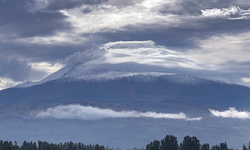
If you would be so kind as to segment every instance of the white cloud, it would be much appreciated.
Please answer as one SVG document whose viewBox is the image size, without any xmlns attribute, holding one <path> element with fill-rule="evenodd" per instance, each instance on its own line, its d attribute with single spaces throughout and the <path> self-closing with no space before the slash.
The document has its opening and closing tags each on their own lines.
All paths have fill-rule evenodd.
<svg viewBox="0 0 250 150">
<path fill-rule="evenodd" d="M 59 70 L 64 67 L 64 65 L 57 63 L 53 64 L 48 62 L 35 62 L 27 64 L 32 67 L 31 68 L 29 76 L 29 80 L 36 81 L 38 81 Z M 25 83 L 26 81 L 26 80 L 21 82 L 13 81 L 12 79 L 5 77 L 0 77 L 0 90 L 1 90 L 13 87 L 19 84 Z"/>
<path fill-rule="evenodd" d="M 169 119 L 180 119 L 190 121 L 198 121 L 202 119 L 201 117 L 193 118 L 189 118 L 183 113 L 176 114 L 170 113 L 164 113 L 148 112 L 128 111 L 115 111 L 111 109 L 104 109 L 96 107 L 87 106 L 83 106 L 76 104 L 74 105 L 62 105 L 51 108 L 49 108 L 45 111 L 41 111 L 35 115 L 35 117 L 40 118 L 44 118 L 65 119 L 76 119 L 91 120 L 95 120 L 109 118 L 151 118 L 158 119 L 156 118 Z"/>
<path fill-rule="evenodd" d="M 198 63 L 198 62 L 182 53 L 167 49 L 167 48 L 155 45 L 155 43 L 151 41 L 145 41 L 141 42 L 139 41 L 136 41 L 132 42 L 118 42 L 108 43 L 102 46 L 107 51 L 103 58 L 101 58 L 101 60 L 105 60 L 106 63 L 112 64 L 116 64 L 132 62 L 142 64 L 160 66 L 173 68 L 174 67 L 183 67 L 201 69 L 201 68 Z M 98 60 L 100 64 L 102 61 Z"/>
<path fill-rule="evenodd" d="M 59 63 L 51 64 L 53 63 L 45 62 L 32 62 L 34 63 L 30 63 L 31 68 L 30 77 L 29 79 L 33 81 L 38 81 L 59 70 L 65 66 Z M 39 74 L 41 75 L 38 75 Z"/>
<path fill-rule="evenodd" d="M 146 8 L 152 8 L 150 9 L 160 7 L 163 5 L 169 4 L 173 4 L 176 3 L 176 0 L 167 1 L 165 0 L 153 0 L 155 1 L 149 0 L 145 0 L 140 4 L 138 4 Z"/>
<path fill-rule="evenodd" d="M 225 118 L 231 118 L 246 119 L 250 119 L 250 112 L 248 111 L 239 111 L 235 109 L 237 108 L 231 107 L 230 106 L 229 110 L 222 111 L 212 110 L 214 109 L 209 109 L 209 110 L 212 114 L 213 116 Z"/>
<path fill-rule="evenodd" d="M 215 66 L 221 63 L 224 63 L 229 61 L 236 60 L 240 62 L 249 61 L 249 59 L 250 51 L 246 49 L 250 46 L 250 38 L 249 34 L 250 32 L 246 32 L 244 33 L 240 33 L 232 35 L 228 34 L 218 34 L 210 37 L 206 39 L 199 39 L 195 42 L 199 45 L 200 49 L 198 50 L 191 50 L 189 56 L 195 59 L 203 62 L 212 64 Z"/>
<path fill-rule="evenodd" d="M 33 62 L 35 63 L 30 63 L 30 64 L 32 68 L 32 69 L 43 72 L 48 72 L 46 73 L 50 74 L 57 71 L 63 67 L 64 66 L 58 63 L 54 64 L 53 64 L 46 62 Z"/>
<path fill-rule="evenodd" d="M 160 13 L 163 6 L 168 6 L 172 9 L 179 9 L 178 1 L 154 0 L 156 1 L 148 0 L 138 0 L 131 3 L 125 7 L 120 7 L 114 6 L 112 2 L 94 6 L 83 5 L 83 6 L 70 9 L 60 10 L 59 11 L 68 17 L 64 20 L 72 24 L 72 29 L 69 31 L 63 31 L 57 32 L 51 36 L 40 36 L 23 38 L 19 38 L 11 41 L 11 42 L 32 43 L 42 44 L 59 45 L 72 45 L 86 43 L 94 39 L 82 36 L 85 34 L 102 33 L 108 32 L 113 33 L 119 31 L 125 31 L 128 26 L 136 28 L 139 30 L 148 28 L 164 27 L 164 29 L 175 27 L 192 28 L 200 28 L 201 24 L 196 21 L 204 17 L 225 17 L 231 19 L 243 19 L 249 18 L 250 14 L 250 9 L 244 10 L 237 6 L 231 6 L 228 8 L 217 8 L 201 10 L 202 14 L 201 16 L 183 15 L 179 15 L 171 13 L 164 14 Z M 36 7 L 41 8 L 48 4 L 46 0 L 37 0 Z M 82 12 L 87 8 L 94 10 L 87 13 Z"/>
<path fill-rule="evenodd" d="M 99 68 L 104 65 L 127 64 L 131 63 L 135 63 L 147 66 L 157 66 L 163 68 L 169 68 L 180 67 L 198 69 L 202 69 L 206 66 L 204 66 L 194 59 L 186 55 L 186 53 L 177 52 L 166 48 L 162 46 L 155 45 L 154 41 L 121 41 L 117 42 L 110 42 L 102 45 L 102 46 L 91 49 L 92 50 L 82 52 L 82 53 L 78 52 L 70 56 L 65 59 L 65 63 L 68 64 L 72 62 L 75 63 L 84 63 L 84 66 L 87 67 Z M 133 66 L 125 66 L 128 68 L 126 69 L 133 68 Z"/>
<path fill-rule="evenodd" d="M 230 73 L 230 76 L 219 75 L 218 73 L 217 79 L 226 81 L 227 82 L 232 82 L 243 85 L 250 86 L 249 82 L 247 82 L 246 78 L 249 78 L 250 75 L 248 70 L 250 69 L 249 65 L 248 65 L 250 53 L 249 49 L 250 45 L 250 33 L 248 30 L 247 32 L 230 34 L 231 33 L 219 33 L 215 35 L 205 39 L 198 39 L 194 42 L 200 47 L 197 49 L 190 49 L 187 55 L 192 58 L 203 64 L 207 64 L 208 70 L 212 70 L 216 71 L 216 70 L 222 73 Z"/>
<path fill-rule="evenodd" d="M 127 30 L 123 27 L 131 26 L 140 27 L 140 26 L 145 27 L 145 25 L 157 25 L 166 27 L 175 27 L 182 24 L 187 17 L 174 15 L 175 14 L 167 14 L 163 15 L 157 11 L 162 4 L 168 4 L 170 1 L 160 0 L 155 1 L 149 0 L 145 0 L 143 1 L 139 1 L 132 5 L 125 7 L 120 8 L 116 6 L 108 4 L 103 4 L 99 6 L 90 6 L 95 10 L 88 13 L 83 13 L 83 11 L 87 6 L 85 5 L 70 9 L 60 10 L 58 11 L 62 13 L 68 17 L 64 20 L 72 24 L 72 30 L 68 31 L 61 31 L 51 36 L 40 36 L 24 38 L 20 38 L 13 40 L 13 42 L 30 43 L 47 44 L 51 44 L 53 45 L 58 44 L 62 45 L 69 44 L 77 44 L 86 43 L 92 39 L 86 39 L 82 34 L 87 34 L 109 32 L 114 32 Z M 36 9 L 45 7 L 47 4 L 47 0 L 37 0 L 37 4 L 33 7 Z"/>
<path fill-rule="evenodd" d="M 207 17 L 225 17 L 231 19 L 240 19 L 249 18 L 250 14 L 250 9 L 246 10 L 244 10 L 237 6 L 231 6 L 228 8 L 224 8 L 220 9 L 216 8 L 210 9 L 201 10 L 202 14 L 202 16 Z"/>
<path fill-rule="evenodd" d="M 12 80 L 9 78 L 4 77 L 0 77 L 0 90 L 1 90 L 13 87 L 14 86 L 21 83 L 22 82 L 16 82 Z"/>
<path fill-rule="evenodd" d="M 106 32 L 113 32 L 123 30 L 125 26 L 133 25 L 140 26 L 140 24 L 156 24 L 154 23 L 160 24 L 171 27 L 175 26 L 182 21 L 173 14 L 163 15 L 151 9 L 158 6 L 164 3 L 168 2 L 164 0 L 159 0 L 154 2 L 147 0 L 137 4 L 122 8 L 117 7 L 112 5 L 105 5 L 101 6 L 106 8 L 104 9 L 100 9 L 87 14 L 82 13 L 82 8 L 76 8 L 68 10 L 65 10 L 70 18 L 66 19 L 70 22 L 74 22 L 73 24 L 75 28 L 75 32 L 87 33 Z M 86 6 L 81 6 L 84 7 Z"/>
<path fill-rule="evenodd" d="M 242 81 L 245 82 L 246 82 L 250 83 L 250 78 L 242 78 Z"/>
</svg>

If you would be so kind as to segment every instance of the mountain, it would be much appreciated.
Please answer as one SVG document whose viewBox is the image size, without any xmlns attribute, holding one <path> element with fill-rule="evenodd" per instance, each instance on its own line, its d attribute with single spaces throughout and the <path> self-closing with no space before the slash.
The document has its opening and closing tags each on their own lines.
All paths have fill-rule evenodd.
<svg viewBox="0 0 250 150">
<path fill-rule="evenodd" d="M 182 74 L 178 74 L 159 72 L 135 72 L 104 69 L 86 69 L 80 64 L 67 66 L 57 72 L 38 82 L 31 82 L 19 85 L 17 87 L 0 91 L 0 102 L 3 103 L 15 102 L 30 103 L 42 102 L 51 103 L 73 103 L 85 100 L 96 102 L 126 104 L 136 105 L 146 103 L 149 105 L 171 106 L 186 107 L 190 106 L 205 107 L 226 108 L 234 106 L 244 107 L 248 104 L 250 104 L 250 88 L 236 84 L 226 83 L 221 81 L 208 79 Z"/>
<path fill-rule="evenodd" d="M 152 82 L 158 78 L 159 77 L 163 80 L 167 82 L 170 82 L 178 84 L 197 84 L 208 81 L 207 79 L 190 76 L 182 74 L 178 74 L 159 72 L 141 72 L 121 71 L 117 70 L 101 69 L 85 69 L 81 64 L 77 64 L 75 65 L 69 65 L 56 72 L 42 80 L 38 82 L 28 82 L 15 86 L 18 87 L 28 87 L 45 83 L 50 81 L 57 80 L 67 80 L 67 82 L 72 81 L 82 81 L 80 80 L 89 81 L 99 81 L 118 80 L 124 78 L 131 78 L 127 80 L 133 80 L 136 82 Z"/>
<path fill-rule="evenodd" d="M 250 105 L 250 88 L 240 85 L 183 74 L 177 74 L 161 72 L 136 72 L 124 70 L 114 70 L 107 68 L 101 68 L 87 69 L 81 64 L 66 66 L 57 72 L 38 82 L 27 82 L 16 87 L 0 91 L 0 128 L 1 136 L 9 140 L 14 140 L 21 141 L 25 140 L 32 141 L 42 140 L 50 142 L 58 142 L 67 141 L 82 142 L 88 144 L 100 143 L 108 146 L 121 147 L 125 149 L 131 148 L 135 146 L 141 147 L 154 139 L 160 139 L 167 134 L 176 135 L 181 143 L 183 137 L 187 135 L 198 137 L 202 143 L 207 142 L 212 145 L 219 144 L 218 141 L 230 143 L 229 146 L 235 148 L 240 148 L 244 144 L 241 142 L 249 140 L 248 130 L 250 125 L 248 120 L 237 120 L 229 118 L 219 118 L 212 116 L 208 109 L 209 108 L 217 110 L 226 110 L 230 107 L 235 107 L 239 110 L 248 110 Z M 191 118 L 202 117 L 202 120 L 196 121 L 190 121 L 174 119 L 132 118 L 114 118 L 95 120 L 40 118 L 33 117 L 38 112 L 46 110 L 52 111 L 51 108 L 59 105 L 76 104 L 95 106 L 97 111 L 100 108 L 108 108 L 116 111 L 133 110 L 143 112 L 147 112 L 151 111 L 159 113 L 178 113 L 182 112 Z M 67 110 L 73 112 L 75 110 Z"/>
</svg>

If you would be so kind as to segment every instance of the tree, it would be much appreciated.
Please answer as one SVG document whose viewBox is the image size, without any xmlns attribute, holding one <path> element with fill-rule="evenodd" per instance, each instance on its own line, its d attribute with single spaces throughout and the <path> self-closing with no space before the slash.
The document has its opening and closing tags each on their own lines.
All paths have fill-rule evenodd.
<svg viewBox="0 0 250 150">
<path fill-rule="evenodd" d="M 166 135 L 166 136 L 165 138 L 161 140 L 161 143 L 160 150 L 178 150 L 178 146 L 179 148 L 178 143 L 178 142 L 176 137 L 171 135 Z"/>
<path fill-rule="evenodd" d="M 220 146 L 216 145 L 214 146 L 213 147 L 212 145 L 211 150 L 220 150 Z"/>
<path fill-rule="evenodd" d="M 228 149 L 226 141 L 225 143 L 220 143 L 220 150 L 227 150 Z"/>
<path fill-rule="evenodd" d="M 208 143 L 206 143 L 202 145 L 201 150 L 209 150 L 210 147 Z"/>
<path fill-rule="evenodd" d="M 160 150 L 160 142 L 157 140 L 156 140 L 152 142 L 146 146 L 146 150 Z"/>
<path fill-rule="evenodd" d="M 183 141 L 180 145 L 180 149 L 183 150 L 199 150 L 200 146 L 199 140 L 195 137 L 193 137 L 185 136 Z"/>
<path fill-rule="evenodd" d="M 243 145 L 243 146 L 242 150 L 247 150 L 249 149 L 245 146 L 247 145 Z"/>
<path fill-rule="evenodd" d="M 99 146 L 97 143 L 94 148 L 94 150 L 105 150 L 105 147 L 101 145 Z"/>
</svg>

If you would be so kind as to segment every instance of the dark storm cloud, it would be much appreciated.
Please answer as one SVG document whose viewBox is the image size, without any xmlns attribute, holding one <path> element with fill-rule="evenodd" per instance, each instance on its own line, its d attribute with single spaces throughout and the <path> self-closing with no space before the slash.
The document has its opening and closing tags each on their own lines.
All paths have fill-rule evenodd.
<svg viewBox="0 0 250 150">
<path fill-rule="evenodd" d="M 76 7 L 79 7 L 84 4 L 89 5 L 94 5 L 104 3 L 102 2 L 106 2 L 109 0 L 48 0 L 49 3 L 46 9 L 47 10 L 53 10 L 68 9 Z"/>
<path fill-rule="evenodd" d="M 76 52 L 81 52 L 90 49 L 95 46 L 98 46 L 106 42 L 101 39 L 98 40 L 99 36 L 88 37 L 90 36 L 84 36 L 90 39 L 94 39 L 86 43 L 74 44 L 68 44 L 64 45 L 56 44 L 55 45 L 51 44 L 47 44 L 29 43 L 30 44 L 22 43 L 1 43 L 0 41 L 0 53 L 2 56 L 14 58 L 12 57 L 18 57 L 26 59 L 29 62 L 48 62 L 52 63 L 58 60 L 59 59 L 63 59 L 68 56 Z"/>
<path fill-rule="evenodd" d="M 108 4 L 118 7 L 122 8 L 123 7 L 131 6 L 143 1 L 144 0 L 125 0 L 127 1 L 123 0 L 108 0 Z"/>
<path fill-rule="evenodd" d="M 101 33 L 97 34 L 108 40 L 113 42 L 118 41 L 140 41 L 151 40 L 158 44 L 158 45 L 162 45 L 167 47 L 170 48 L 175 48 L 186 49 L 196 47 L 196 43 L 193 43 L 189 38 L 196 36 L 194 32 L 190 31 L 190 29 L 176 28 L 165 29 L 164 27 L 156 28 L 153 27 L 153 24 L 151 28 L 145 28 L 146 24 L 145 26 L 139 29 L 132 27 L 128 27 L 124 28 L 128 30 L 124 31 L 119 31 L 111 33 Z"/>
<path fill-rule="evenodd" d="M 25 0 L 7 0 L 5 1 L 0 1 L 0 31 L 3 36 L 4 34 L 4 38 L 6 41 L 9 37 L 10 39 L 14 38 L 23 37 L 44 36 L 52 35 L 57 31 L 69 30 L 71 27 L 70 23 L 64 20 L 68 17 L 63 14 L 59 12 L 43 12 L 39 11 L 31 12 L 27 9 L 27 4 Z"/>
<path fill-rule="evenodd" d="M 196 15 L 201 14 L 201 12 L 200 8 L 201 8 L 199 3 L 195 1 L 179 1 L 174 4 L 174 5 L 178 7 L 174 7 L 170 5 L 165 5 L 160 8 L 159 12 L 163 14 L 168 14 L 170 13 L 179 15 L 183 15 L 187 14 L 192 15 Z"/>
<path fill-rule="evenodd" d="M 84 13 L 89 13 L 94 11 L 94 8 L 93 8 L 89 6 L 85 7 L 82 9 L 83 14 Z"/>
<path fill-rule="evenodd" d="M 199 46 L 196 42 L 197 39 L 205 39 L 213 35 L 224 33 L 241 33 L 249 30 L 250 22 L 249 20 L 229 20 L 225 18 L 220 18 L 209 18 L 191 19 L 193 20 L 186 19 L 183 24 L 173 27 L 169 27 L 158 24 L 138 24 L 135 26 L 125 26 L 122 31 L 100 33 L 96 32 L 94 36 L 102 39 L 102 41 L 95 41 L 95 39 L 88 43 L 77 45 L 70 44 L 65 46 L 55 45 L 41 45 L 43 44 L 22 45 L 4 44 L 4 48 L 0 50 L 4 53 L 10 53 L 10 51 L 24 55 L 34 60 L 33 57 L 37 60 L 50 60 L 61 59 L 77 51 L 82 51 L 90 48 L 93 46 L 112 41 L 132 41 L 151 40 L 155 42 L 159 45 L 163 45 L 167 47 L 179 50 L 183 50 L 191 48 L 196 48 Z M 34 36 L 53 35 L 55 31 L 70 30 L 70 23 L 63 20 L 68 17 L 59 12 L 39 12 L 31 13 L 24 10 L 24 0 L 21 0 L 17 2 L 13 0 L 8 1 L 0 1 L 0 7 L 3 6 L 0 10 L 0 23 L 3 25 L 0 27 L 1 33 L 7 36 L 14 36 L 27 37 Z M 217 2 L 199 1 L 189 1 L 178 1 L 177 4 L 180 4 L 175 10 L 178 15 L 184 12 L 184 11 L 177 9 L 179 7 L 183 8 L 188 14 L 199 15 L 200 9 L 213 8 Z M 96 10 L 97 7 L 85 5 L 87 6 L 82 9 L 83 13 L 89 13 Z M 219 2 L 218 7 L 227 7 L 233 2 L 229 0 L 229 3 Z M 91 34 L 82 34 L 83 37 L 88 38 Z M 91 4 L 98 3 L 102 1 L 92 1 Z M 90 4 L 90 1 L 81 1 L 83 3 Z M 71 1 L 73 3 L 80 3 L 80 1 Z M 69 3 L 69 1 L 62 1 L 64 4 Z M 168 7 L 165 8 L 167 11 Z M 51 1 L 52 3 L 56 1 Z M 52 8 L 52 4 L 50 4 Z"/>
<path fill-rule="evenodd" d="M 25 58 L 29 61 L 36 62 L 44 62 L 42 61 L 50 62 L 54 62 L 58 59 L 63 59 L 73 53 L 79 51 L 84 51 L 85 49 L 89 49 L 93 46 L 91 44 L 89 45 L 75 45 L 77 46 L 71 45 L 63 45 L 65 46 L 57 45 L 53 45 L 33 44 L 26 44 L 28 45 L 20 44 L 8 44 L 4 43 L 1 47 L 0 51 L 1 55 L 3 55 L 7 57 L 12 57 L 18 55 L 18 57 Z"/>
<path fill-rule="evenodd" d="M 26 61 L 19 61 L 14 59 L 10 60 L 6 59 L 5 58 L 0 56 L 0 77 L 6 77 L 10 78 L 14 81 L 23 81 L 29 78 L 29 75 L 31 67 L 28 65 Z"/>
<path fill-rule="evenodd" d="M 86 6 L 82 7 L 82 13 L 87 14 L 95 11 L 104 10 L 108 8 L 101 6 L 103 5 L 84 5 Z"/>
<path fill-rule="evenodd" d="M 169 48 L 172 48 L 176 50 L 187 50 L 191 48 L 198 48 L 199 46 L 196 40 L 203 40 L 208 38 L 214 35 L 223 34 L 229 34 L 243 33 L 250 30 L 250 20 L 246 20 L 242 19 L 238 20 L 231 20 L 223 18 L 201 18 L 197 20 L 187 20 L 186 23 L 176 27 L 167 27 L 160 25 L 155 24 L 147 25 L 143 24 L 135 26 L 128 26 L 124 27 L 124 30 L 120 31 L 105 33 L 95 33 L 108 41 L 139 41 L 150 40 L 154 41 L 157 45 L 163 45 Z"/>
</svg>

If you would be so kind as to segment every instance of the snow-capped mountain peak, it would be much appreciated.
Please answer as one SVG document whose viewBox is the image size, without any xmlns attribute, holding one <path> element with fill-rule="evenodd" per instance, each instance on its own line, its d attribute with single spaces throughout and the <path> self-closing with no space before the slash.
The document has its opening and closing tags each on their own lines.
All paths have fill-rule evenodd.
<svg viewBox="0 0 250 150">
<path fill-rule="evenodd" d="M 54 73 L 42 80 L 38 82 L 30 82 L 21 84 L 16 87 L 29 87 L 35 85 L 42 84 L 51 81 L 56 80 L 63 79 L 63 81 L 77 81 L 81 80 L 90 81 L 100 81 L 117 80 L 124 79 L 133 82 L 150 82 L 161 81 L 173 83 L 178 84 L 201 84 L 210 82 L 212 81 L 204 78 L 202 78 L 188 75 L 184 74 L 179 74 L 160 72 L 135 72 L 119 70 L 101 69 L 100 68 L 96 69 L 88 69 L 80 64 L 76 64 L 72 65 L 68 65 L 63 68 L 60 70 Z"/>
</svg>

